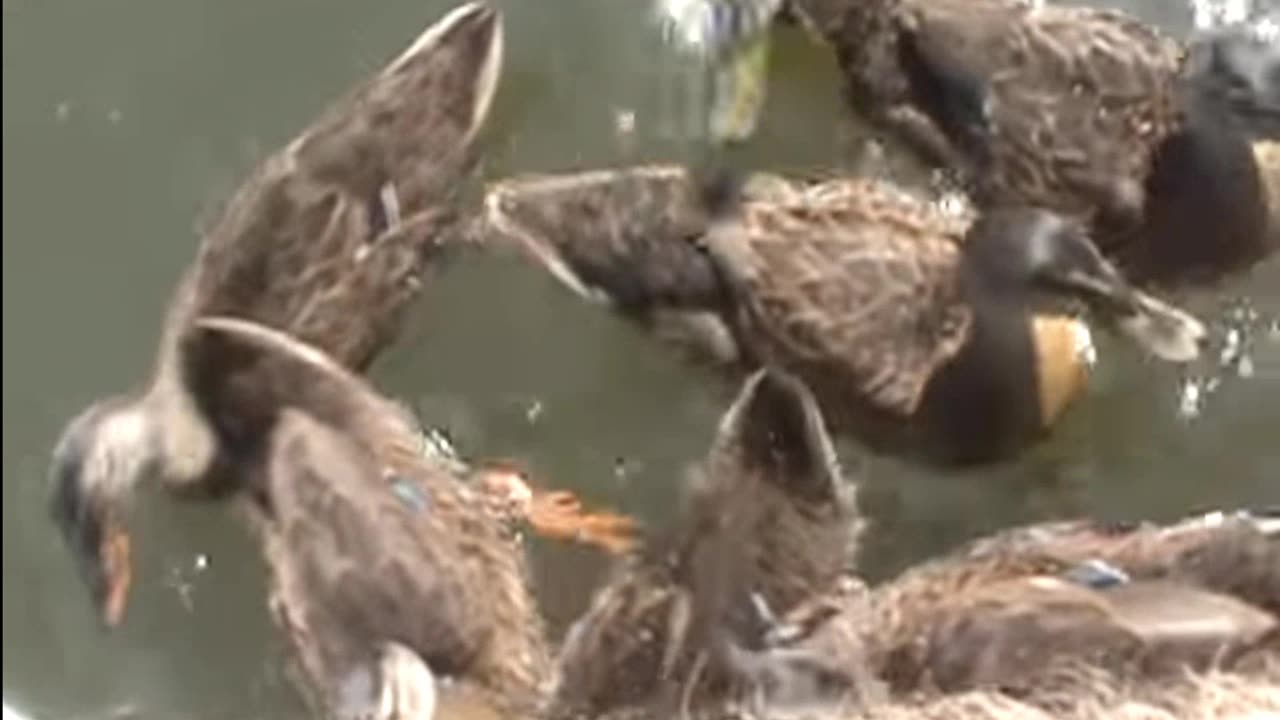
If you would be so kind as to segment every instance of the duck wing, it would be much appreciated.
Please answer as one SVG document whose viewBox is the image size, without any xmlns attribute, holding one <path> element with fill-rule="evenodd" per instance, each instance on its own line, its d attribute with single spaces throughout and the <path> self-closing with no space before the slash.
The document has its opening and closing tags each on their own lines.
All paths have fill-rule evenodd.
<svg viewBox="0 0 1280 720">
<path fill-rule="evenodd" d="M 964 343 L 973 319 L 971 309 L 963 302 L 957 274 L 958 246 L 966 221 L 885 185 L 867 180 L 820 184 L 796 200 L 781 202 L 746 202 L 740 215 L 718 224 L 708 235 L 707 244 L 733 289 L 740 312 L 736 322 L 744 343 L 766 363 L 786 369 L 804 379 L 819 396 L 847 398 L 904 417 L 915 411 L 931 374 L 954 355 Z"/>
<path fill-rule="evenodd" d="M 397 331 L 400 312 L 415 295 L 431 258 L 458 232 L 453 205 L 457 189 L 475 161 L 474 140 L 487 115 L 496 86 L 502 58 L 502 30 L 499 12 L 479 2 L 460 6 L 426 29 L 397 59 L 346 95 L 279 151 L 268 157 L 237 190 L 204 238 L 194 264 L 183 278 L 168 319 L 168 345 L 199 315 L 242 316 L 287 331 L 320 348 L 344 365 L 362 370 Z"/>
<path fill-rule="evenodd" d="M 267 326 L 232 318 L 202 318 L 195 323 L 186 340 L 187 375 L 203 412 L 211 418 L 236 458 L 262 458 L 254 483 L 265 508 L 259 523 L 275 583 L 273 606 L 315 684 L 331 683 L 369 644 L 395 641 L 418 653 L 435 674 L 457 676 L 516 699 L 533 693 L 547 665 L 540 617 L 528 588 L 523 555 L 474 489 L 453 473 L 454 466 L 421 451 L 421 442 L 403 410 L 319 350 Z"/>
</svg>

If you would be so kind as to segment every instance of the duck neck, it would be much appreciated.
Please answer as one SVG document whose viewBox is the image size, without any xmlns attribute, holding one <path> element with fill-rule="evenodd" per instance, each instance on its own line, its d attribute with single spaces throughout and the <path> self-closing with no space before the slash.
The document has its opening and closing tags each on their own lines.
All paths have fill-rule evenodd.
<svg viewBox="0 0 1280 720">
<path fill-rule="evenodd" d="M 160 481 L 176 489 L 189 488 L 199 483 L 213 467 L 217 446 L 213 430 L 200 412 L 175 367 L 166 362 L 162 364 L 151 387 L 141 400 L 141 405 L 152 426 L 155 439 L 156 467 Z"/>
<path fill-rule="evenodd" d="M 162 331 L 151 385 L 143 398 L 142 403 L 153 423 L 158 448 L 157 467 L 160 481 L 176 490 L 194 487 L 212 470 L 218 449 L 218 442 L 211 425 L 197 406 L 182 373 L 182 337 L 197 315 L 198 268 L 194 265 L 184 273 L 175 289 Z"/>
<path fill-rule="evenodd" d="M 1035 393 L 1021 393 L 1036 400 L 1036 417 L 1041 428 L 1050 428 L 1084 388 L 1093 348 L 1088 328 L 1080 320 L 1066 315 L 1037 312 L 1024 291 L 982 275 L 977 268 L 970 268 L 965 283 L 967 296 L 974 311 L 975 339 L 971 352 L 977 355 L 1000 352 L 1017 361 L 1009 374 L 1026 387 L 1035 387 Z M 991 362 L 992 358 L 977 357 L 978 362 Z"/>
</svg>

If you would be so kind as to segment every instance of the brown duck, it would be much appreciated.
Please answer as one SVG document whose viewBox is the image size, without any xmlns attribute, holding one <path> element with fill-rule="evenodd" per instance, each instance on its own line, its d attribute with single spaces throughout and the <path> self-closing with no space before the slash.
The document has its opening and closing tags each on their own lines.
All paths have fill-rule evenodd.
<svg viewBox="0 0 1280 720">
<path fill-rule="evenodd" d="M 1101 249 L 1137 281 L 1211 280 L 1251 264 L 1280 245 L 1280 46 L 1243 27 L 1223 30 L 1180 43 L 1122 12 L 1019 0 L 792 0 L 787 7 L 834 47 L 851 108 L 914 150 L 927 164 L 956 170 L 981 207 L 1014 202 L 1042 207 L 1085 220 Z"/>
<path fill-rule="evenodd" d="M 742 375 L 763 363 L 789 370 L 813 388 L 830 423 L 882 448 L 918 452 L 941 462 L 975 462 L 1006 456 L 1041 435 L 1084 388 L 1090 349 L 1086 325 L 1062 314 L 1062 302 L 1084 302 L 1102 319 L 1166 360 L 1194 358 L 1205 332 L 1197 320 L 1131 287 L 1098 253 L 1080 226 L 1051 212 L 1019 208 L 996 210 L 977 217 L 955 216 L 881 182 L 839 179 L 809 185 L 761 175 L 746 183 L 745 199 L 724 217 L 712 219 L 686 171 L 676 167 L 642 167 L 508 180 L 492 185 L 486 198 L 486 221 L 493 238 L 514 244 L 582 296 L 607 303 L 629 317 Z"/>
<path fill-rule="evenodd" d="M 853 486 L 845 483 L 814 396 L 798 380 L 777 371 L 751 374 L 720 422 L 708 456 L 691 475 L 684 489 L 684 506 L 674 526 L 620 566 L 567 635 L 557 663 L 559 673 L 551 705 L 551 717 L 591 717 L 636 711 L 669 717 L 715 707 L 760 684 L 757 673 L 775 671 L 821 681 L 821 667 L 798 666 L 787 671 L 756 660 L 748 646 L 763 640 L 773 626 L 772 614 L 791 612 L 796 605 L 839 585 L 851 563 L 858 533 Z M 823 659 L 838 666 L 843 655 Z"/>
<path fill-rule="evenodd" d="M 850 603 L 832 617 L 840 617 L 801 643 L 820 643 L 819 647 L 853 645 L 863 649 L 875 673 L 896 693 L 986 687 L 1017 693 L 1030 691 L 1056 668 L 1074 662 L 1133 677 L 1184 669 L 1239 664 L 1264 655 L 1280 660 L 1280 524 L 1273 516 L 1214 514 L 1166 526 L 1147 524 L 1120 526 L 1084 521 L 1051 524 L 1006 531 L 915 567 L 872 590 L 869 601 Z"/>
<path fill-rule="evenodd" d="M 67 425 L 53 453 L 51 512 L 106 623 L 116 624 L 124 613 L 129 582 L 129 541 L 125 526 L 129 497 L 136 486 L 150 480 L 178 494 L 207 496 L 240 487 L 246 460 L 198 408 L 187 377 L 182 374 L 178 342 L 197 316 L 217 313 L 244 318 L 284 331 L 317 348 L 351 371 L 363 371 L 397 333 L 401 312 L 415 296 L 435 258 L 449 246 L 458 229 L 454 196 L 476 159 L 475 139 L 487 114 L 500 73 L 503 43 L 500 14 L 482 3 L 459 6 L 423 32 L 399 57 L 332 107 L 281 150 L 266 159 L 244 183 L 204 239 L 194 263 L 183 276 L 169 310 L 152 376 L 141 390 L 95 403 Z M 617 527 L 590 515 L 591 533 L 576 533 L 581 516 L 563 494 L 529 493 L 521 517 L 555 535 L 599 540 Z M 498 474 L 507 484 L 522 482 L 509 473 Z"/>
<path fill-rule="evenodd" d="M 832 581 L 783 564 L 766 566 L 772 580 L 755 575 L 756 586 L 806 588 L 811 591 L 778 616 L 757 613 L 758 627 L 745 629 L 722 618 L 715 634 L 683 635 L 685 656 L 712 658 L 669 680 L 663 691 L 680 694 L 680 702 L 712 717 L 735 716 L 724 708 L 755 702 L 755 717 L 803 703 L 813 716 L 855 717 L 857 708 L 884 709 L 911 699 L 974 690 L 1031 698 L 1048 683 L 1101 672 L 1102 683 L 1143 683 L 1218 668 L 1273 677 L 1280 657 L 1280 521 L 1265 515 L 1215 513 L 1166 526 L 1147 523 L 1129 526 L 1080 521 L 1020 528 L 977 541 L 947 556 L 925 562 L 870 590 L 850 576 Z M 633 642 L 665 641 L 675 623 L 662 614 L 669 608 L 645 605 L 631 595 L 606 596 L 615 606 L 596 602 L 592 637 L 619 642 L 639 606 L 665 622 Z M 752 586 L 738 583 L 708 606 L 693 590 L 686 601 L 693 608 L 743 606 Z M 759 549 L 752 541 L 716 548 L 718 563 L 729 564 Z M 603 677 L 623 657 L 600 652 L 577 663 Z M 616 710 L 616 717 L 668 717 L 631 697 L 630 711 Z M 745 506 L 754 498 L 772 503 L 739 487 L 738 505 Z M 709 685 L 713 668 L 736 684 Z M 815 545 L 822 558 L 840 553 Z M 766 548 L 779 539 L 770 536 L 758 544 Z"/>
<path fill-rule="evenodd" d="M 300 683 L 318 713 L 326 717 L 430 720 L 437 704 L 505 717 L 536 710 L 550 666 L 541 620 L 529 588 L 523 548 L 509 531 L 512 518 L 488 493 L 490 468 L 469 469 L 447 457 L 422 452 L 419 429 L 400 406 L 380 397 L 366 382 L 317 349 L 276 330 L 244 320 L 212 317 L 197 320 L 181 341 L 182 370 L 203 417 L 208 417 L 227 451 L 239 458 L 245 509 L 258 536 L 270 575 L 270 609 L 289 645 Z M 439 688 L 435 677 L 451 679 Z"/>
</svg>

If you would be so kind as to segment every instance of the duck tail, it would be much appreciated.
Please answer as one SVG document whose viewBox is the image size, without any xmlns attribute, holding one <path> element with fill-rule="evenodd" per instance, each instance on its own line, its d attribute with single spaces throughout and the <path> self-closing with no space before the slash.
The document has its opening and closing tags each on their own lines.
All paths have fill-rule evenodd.
<svg viewBox="0 0 1280 720">
<path fill-rule="evenodd" d="M 708 258 L 695 241 L 705 232 L 705 220 L 697 198 L 692 196 L 690 173 L 676 166 L 645 166 L 641 167 L 508 179 L 491 185 L 485 204 L 486 243 L 513 248 L 548 271 L 562 284 L 589 301 L 600 302 L 628 315 L 644 317 L 666 311 L 701 311 L 717 308 L 720 297 L 719 281 Z"/>
</svg>

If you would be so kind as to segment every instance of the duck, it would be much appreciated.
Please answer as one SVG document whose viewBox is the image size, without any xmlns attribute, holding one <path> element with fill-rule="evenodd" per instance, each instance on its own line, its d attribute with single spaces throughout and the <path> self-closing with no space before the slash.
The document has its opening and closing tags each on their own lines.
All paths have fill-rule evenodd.
<svg viewBox="0 0 1280 720">
<path fill-rule="evenodd" d="M 1012 203 L 1032 204 L 1077 218 L 1086 224 L 1101 250 L 1136 282 L 1156 286 L 1210 285 L 1252 267 L 1280 246 L 1280 157 L 1280 47 L 1258 27 L 1235 25 L 1177 40 L 1125 13 L 1114 10 L 1014 0 L 792 0 L 789 12 L 834 51 L 850 111 L 871 123 L 884 138 L 932 168 L 949 171 L 980 207 Z"/>
<path fill-rule="evenodd" d="M 347 94 L 248 176 L 205 236 L 194 261 L 184 273 L 168 309 L 152 373 L 141 389 L 95 402 L 65 425 L 51 456 L 49 512 L 86 585 L 100 621 L 113 627 L 123 620 L 131 578 L 127 514 L 138 487 L 155 484 L 178 497 L 213 500 L 241 490 L 245 458 L 237 456 L 198 405 L 183 369 L 178 343 L 197 316 L 221 314 L 252 320 L 281 330 L 319 349 L 344 367 L 360 373 L 396 338 L 404 310 L 466 231 L 457 189 L 474 167 L 480 151 L 477 140 L 494 96 L 502 65 L 503 33 L 500 13 L 482 2 L 458 6 L 424 29 L 398 57 Z M 503 505 L 519 528 L 600 547 L 626 547 L 626 527 L 609 513 L 588 513 L 564 491 L 534 491 L 518 468 L 492 466 L 483 474 L 493 503 Z"/>
<path fill-rule="evenodd" d="M 503 39 L 500 14 L 483 3 L 461 5 L 424 29 L 402 53 L 331 106 L 289 142 L 262 161 L 233 194 L 217 221 L 205 232 L 193 262 L 183 274 L 167 310 L 151 375 L 141 388 L 94 402 L 67 423 L 54 447 L 50 467 L 50 512 L 106 625 L 119 624 L 125 608 L 129 539 L 125 518 L 131 494 L 139 484 L 154 483 L 179 495 L 216 496 L 236 487 L 235 460 L 224 455 L 221 439 L 198 410 L 181 370 L 177 344 L 195 318 L 208 313 L 244 317 L 278 328 L 322 349 L 345 366 L 362 372 L 395 337 L 403 310 L 415 298 L 431 266 L 457 234 L 456 187 L 478 159 L 474 142 L 485 121 L 501 70 Z"/>
<path fill-rule="evenodd" d="M 269 610 L 289 649 L 289 667 L 317 717 L 428 720 L 469 709 L 496 717 L 531 716 L 541 699 L 551 664 L 543 623 L 531 590 L 523 547 L 509 531 L 513 517 L 503 512 L 505 495 L 490 496 L 486 468 L 463 469 L 445 457 L 422 452 L 420 431 L 401 406 L 379 394 L 367 380 L 314 346 L 267 325 L 225 315 L 196 318 L 180 341 L 182 369 L 201 413 L 210 420 L 229 451 L 242 458 L 240 504 L 261 549 L 269 576 Z"/>
<path fill-rule="evenodd" d="M 777 369 L 759 369 L 747 377 L 717 424 L 708 452 L 684 479 L 676 519 L 665 531 L 651 533 L 635 552 L 622 560 L 569 630 L 559 650 L 547 718 L 626 717 L 628 712 L 651 713 L 653 717 L 698 716 L 736 697 L 735 689 L 759 686 L 748 646 L 764 640 L 778 615 L 836 586 L 849 570 L 862 528 L 856 512 L 856 487 L 847 482 L 814 394 L 797 378 Z M 820 683 L 822 670 L 798 665 L 794 673 Z M 841 653 L 824 659 L 836 666 L 859 659 Z"/>
<path fill-rule="evenodd" d="M 847 616 L 818 629 L 798 647 L 858 646 L 891 697 L 988 689 L 1025 697 L 1063 667 L 1084 666 L 1123 679 L 1167 677 L 1171 673 L 1266 666 L 1280 659 L 1280 523 L 1273 512 L 1240 512 L 1199 515 L 1169 524 L 1104 522 L 1082 519 L 1008 529 L 915 565 L 870 589 L 868 598 L 855 605 L 847 603 L 830 617 Z"/>
<path fill-rule="evenodd" d="M 682 486 L 682 504 L 671 529 L 650 536 L 636 555 L 623 559 L 567 634 L 558 654 L 549 718 L 750 717 L 879 717 L 976 703 L 1058 712 L 1068 703 L 1108 691 L 1108 698 L 1158 697 L 1177 680 L 1272 683 L 1280 666 L 1280 515 L 1273 511 L 1213 512 L 1168 523 L 1065 520 L 1003 530 L 911 566 L 896 577 L 874 584 L 858 576 L 859 540 L 872 522 L 858 512 L 858 477 L 841 466 L 814 393 L 795 377 L 770 367 L 750 374 L 718 425 L 709 453 Z"/>
<path fill-rule="evenodd" d="M 1088 322 L 1067 311 L 1071 304 L 1085 304 L 1097 320 L 1161 359 L 1181 363 L 1197 357 L 1207 332 L 1199 319 L 1131 285 L 1098 251 L 1080 223 L 1044 209 L 1012 206 L 981 213 L 951 212 L 886 181 L 838 177 L 812 182 L 759 173 L 745 177 L 737 190 L 705 186 L 682 166 L 653 165 L 507 178 L 489 184 L 479 235 L 492 248 L 514 248 L 579 296 L 612 309 L 723 376 L 739 378 L 761 364 L 789 370 L 813 387 L 829 423 L 878 451 L 897 453 L 948 466 L 996 462 L 1045 437 L 1085 389 L 1094 353 Z"/>
</svg>

